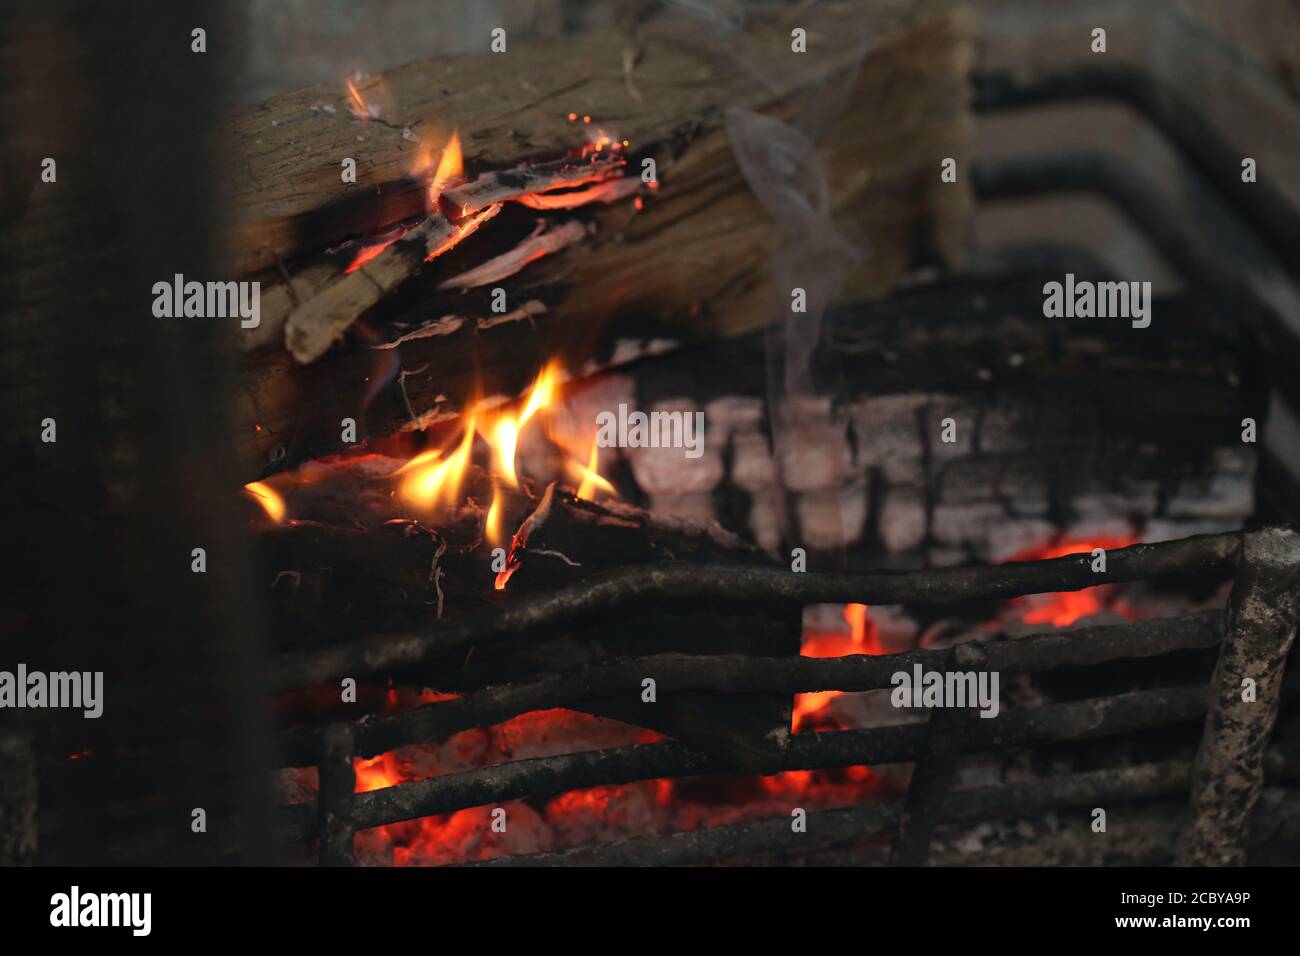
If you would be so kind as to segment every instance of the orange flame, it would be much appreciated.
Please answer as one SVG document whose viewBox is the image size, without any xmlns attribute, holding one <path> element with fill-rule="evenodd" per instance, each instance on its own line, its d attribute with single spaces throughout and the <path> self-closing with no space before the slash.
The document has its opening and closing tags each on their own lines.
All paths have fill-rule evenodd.
<svg viewBox="0 0 1300 956">
<path fill-rule="evenodd" d="M 433 451 L 421 453 L 401 467 L 395 474 L 407 473 L 408 477 L 403 481 L 400 492 L 404 499 L 427 510 L 444 501 L 454 502 L 468 464 L 475 434 L 474 416 L 471 412 L 458 449 L 444 459 L 440 459 L 440 452 Z"/>
<path fill-rule="evenodd" d="M 1082 618 L 1101 612 L 1114 586 L 1100 585 L 1074 592 L 1051 592 L 1014 599 L 1013 604 L 1022 609 L 1021 618 L 1027 624 L 1049 624 L 1059 627 L 1069 626 Z M 1011 561 L 1039 560 L 1064 557 L 1075 554 L 1090 554 L 1096 547 L 1107 551 L 1127 547 L 1137 542 L 1133 536 L 1102 536 L 1092 539 L 1066 539 L 1055 544 L 1028 549 L 1014 556 Z"/>
<path fill-rule="evenodd" d="M 849 634 L 839 632 L 821 633 L 817 632 L 805 634 L 801 651 L 802 656 L 821 658 L 837 657 L 852 654 L 879 654 L 880 650 L 874 639 L 874 633 L 866 604 L 847 604 L 842 614 L 849 627 Z M 842 695 L 838 690 L 796 694 L 792 714 L 792 727 L 797 732 L 824 716 L 821 712 L 836 698 Z"/>
<path fill-rule="evenodd" d="M 282 497 L 267 484 L 258 480 L 245 485 L 244 490 L 250 494 L 263 508 L 272 521 L 278 524 L 283 521 L 286 511 L 285 503 Z"/>
<path fill-rule="evenodd" d="M 446 183 L 461 177 L 463 173 L 463 154 L 458 131 L 454 130 L 451 137 L 445 147 L 434 175 L 434 183 Z"/>
<path fill-rule="evenodd" d="M 488 542 L 494 544 L 501 541 L 501 504 L 500 497 L 494 485 L 493 498 L 486 517 L 484 528 L 485 536 Z"/>
<path fill-rule="evenodd" d="M 576 497 L 593 501 L 596 488 L 609 494 L 616 494 L 613 485 L 598 473 L 598 461 L 599 445 L 593 442 L 588 465 L 584 466 L 578 461 L 570 459 L 569 464 L 571 470 L 581 475 L 581 483 L 576 493 Z"/>
<path fill-rule="evenodd" d="M 345 82 L 349 97 L 349 107 L 355 118 L 367 123 L 372 117 L 370 106 L 352 80 L 348 78 Z"/>
<path fill-rule="evenodd" d="M 557 362 L 553 361 L 546 364 L 539 373 L 530 390 L 523 409 L 517 417 L 506 414 L 499 417 L 493 426 L 490 439 L 496 453 L 496 469 L 512 488 L 519 486 L 515 465 L 515 460 L 519 437 L 526 423 L 539 412 L 550 407 L 553 403 L 557 389 L 560 368 Z"/>
</svg>

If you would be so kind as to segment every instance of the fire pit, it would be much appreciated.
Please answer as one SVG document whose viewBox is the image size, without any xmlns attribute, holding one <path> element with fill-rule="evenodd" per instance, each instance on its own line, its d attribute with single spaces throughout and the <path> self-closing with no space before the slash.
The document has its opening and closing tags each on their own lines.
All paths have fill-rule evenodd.
<svg viewBox="0 0 1300 956">
<path fill-rule="evenodd" d="M 1296 465 L 1294 208 L 1279 186 L 1260 197 L 1215 182 L 1227 145 L 1212 106 L 1176 102 L 1163 77 L 1128 69 L 1009 69 L 968 4 L 925 1 L 764 9 L 741 31 L 674 9 L 566 33 L 563 52 L 494 35 L 489 48 L 316 85 L 234 110 L 203 146 L 222 156 L 224 213 L 192 258 L 167 265 L 146 306 L 158 322 L 210 322 L 199 335 L 92 359 L 65 398 L 32 372 L 45 457 L 19 467 L 29 561 L 6 633 L 53 636 L 22 644 L 24 673 L 86 672 L 106 679 L 104 725 L 31 717 L 0 732 L 0 859 L 23 862 L 274 861 L 332 866 L 1294 863 L 1300 834 L 1300 722 L 1292 650 L 1300 604 L 1300 469 Z M 1169 134 L 1187 209 L 1137 157 L 1063 148 L 1047 155 L 982 154 L 981 125 L 1085 95 L 1126 100 Z M 1116 201 L 1171 282 L 1121 274 L 1098 251 L 1045 239 L 990 243 L 997 208 L 1067 190 Z M 85 193 L 23 221 L 40 249 Z M 103 577 L 82 600 L 68 569 L 85 540 Z M 58 456 L 105 434 L 100 473 Z M 0 665 L 0 706 L 47 708 L 11 680 Z M 142 220 L 152 265 L 172 259 Z M 1285 122 L 1295 103 L 1260 94 Z M 176 850 L 178 819 L 199 839 Z"/>
</svg>

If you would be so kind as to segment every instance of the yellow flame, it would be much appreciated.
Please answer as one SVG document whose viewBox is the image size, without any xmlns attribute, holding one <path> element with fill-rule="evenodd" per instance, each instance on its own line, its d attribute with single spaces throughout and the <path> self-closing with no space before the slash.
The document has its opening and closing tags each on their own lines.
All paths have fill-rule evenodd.
<svg viewBox="0 0 1300 956">
<path fill-rule="evenodd" d="M 513 417 L 505 416 L 497 422 L 493 434 L 493 442 L 497 455 L 499 472 L 511 486 L 519 486 L 515 468 L 515 459 L 519 429 Z"/>
<path fill-rule="evenodd" d="M 350 108 L 355 117 L 363 121 L 367 122 L 372 118 L 369 106 L 360 92 L 350 79 L 345 81 L 350 100 Z"/>
<path fill-rule="evenodd" d="M 462 178 L 463 172 L 463 156 L 458 131 L 454 131 L 443 150 L 436 168 L 427 188 L 427 200 L 429 210 L 436 209 L 440 195 L 448 186 Z M 422 164 L 427 170 L 427 159 Z"/>
<path fill-rule="evenodd" d="M 460 138 L 458 132 L 454 130 L 450 139 L 444 149 L 434 176 L 435 183 L 446 183 L 461 177 L 463 173 L 463 156 Z"/>
<path fill-rule="evenodd" d="M 475 433 L 474 417 L 471 413 L 458 449 L 445 459 L 439 460 L 439 452 L 425 452 L 408 462 L 396 473 L 409 473 L 400 490 L 402 497 L 413 504 L 426 509 L 432 508 L 442 500 L 454 502 L 469 459 Z"/>
<path fill-rule="evenodd" d="M 494 544 L 501 541 L 501 498 L 498 490 L 494 484 L 493 497 L 485 522 L 485 536 L 488 542 Z"/>
<path fill-rule="evenodd" d="M 599 446 L 593 442 L 588 465 L 584 466 L 579 462 L 573 459 L 569 460 L 570 469 L 582 475 L 581 483 L 576 493 L 576 497 L 588 500 L 594 500 L 594 492 L 597 488 L 609 494 L 617 494 L 611 483 L 598 474 L 598 462 Z"/>
<path fill-rule="evenodd" d="M 245 484 L 244 488 L 264 509 L 274 523 L 281 523 L 285 515 L 286 509 L 284 499 L 268 485 L 264 482 L 257 481 Z"/>
<path fill-rule="evenodd" d="M 558 362 L 550 361 L 541 371 L 535 381 L 519 421 L 520 428 L 538 411 L 551 406 L 558 381 L 559 369 Z"/>
<path fill-rule="evenodd" d="M 540 371 L 530 390 L 523 409 L 517 417 L 507 414 L 501 415 L 496 421 L 489 439 L 496 454 L 496 469 L 511 487 L 519 486 L 515 463 L 519 438 L 525 424 L 539 412 L 550 407 L 555 398 L 560 370 L 558 363 L 551 361 Z"/>
</svg>

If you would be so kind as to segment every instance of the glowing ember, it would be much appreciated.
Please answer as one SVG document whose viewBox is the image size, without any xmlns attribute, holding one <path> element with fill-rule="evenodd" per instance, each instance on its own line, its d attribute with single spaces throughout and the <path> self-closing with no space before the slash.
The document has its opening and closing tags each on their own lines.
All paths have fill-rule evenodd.
<svg viewBox="0 0 1300 956">
<path fill-rule="evenodd" d="M 877 642 L 875 628 L 869 618 L 867 606 L 862 604 L 847 604 L 842 614 L 849 627 L 848 632 L 809 632 L 804 634 L 801 655 L 814 658 L 827 658 L 858 654 L 878 654 L 883 653 Z M 797 732 L 813 729 L 814 725 L 834 730 L 837 725 L 830 717 L 828 707 L 831 701 L 843 694 L 838 691 L 820 691 L 796 695 L 792 713 L 792 729 Z"/>
<path fill-rule="evenodd" d="M 1100 585 L 1078 591 L 1045 593 L 1015 599 L 1013 603 L 1020 611 L 1020 618 L 1027 624 L 1048 624 L 1059 627 L 1068 626 L 1081 619 L 1104 611 L 1116 585 Z M 1096 547 L 1108 551 L 1130 546 L 1138 540 L 1134 537 L 1107 536 L 1093 539 L 1067 539 L 1054 544 L 1029 549 L 1014 556 L 1011 561 L 1025 561 L 1058 558 L 1076 554 L 1089 555 Z"/>
<path fill-rule="evenodd" d="M 286 511 L 284 499 L 266 483 L 257 481 L 245 485 L 244 490 L 250 494 L 263 508 L 272 521 L 278 524 L 283 521 Z"/>
<path fill-rule="evenodd" d="M 497 215 L 502 208 L 500 204 L 493 204 L 475 213 L 456 226 L 443 241 L 430 248 L 424 261 L 431 261 L 457 245 L 462 241 L 477 231 L 479 227 Z"/>
</svg>

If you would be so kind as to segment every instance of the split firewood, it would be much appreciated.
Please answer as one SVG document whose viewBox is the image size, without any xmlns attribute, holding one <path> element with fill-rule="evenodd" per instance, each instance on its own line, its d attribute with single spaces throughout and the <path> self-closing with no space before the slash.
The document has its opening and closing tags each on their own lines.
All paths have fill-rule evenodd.
<svg viewBox="0 0 1300 956">
<path fill-rule="evenodd" d="M 337 338 L 343 334 L 355 319 L 416 272 L 424 262 L 434 258 L 473 233 L 501 210 L 498 204 L 477 211 L 460 222 L 454 223 L 437 212 L 364 264 L 340 277 L 292 312 L 287 319 L 286 346 L 299 362 L 310 362 L 321 356 Z"/>
<path fill-rule="evenodd" d="M 509 252 L 494 258 L 473 269 L 443 281 L 437 288 L 441 290 L 466 290 L 498 282 L 515 274 L 535 260 L 558 251 L 582 239 L 587 230 L 580 222 L 570 221 L 551 229 L 542 228 Z"/>
<path fill-rule="evenodd" d="M 527 517 L 512 537 L 504 568 L 497 575 L 494 586 L 497 591 L 504 590 L 510 578 L 522 563 L 523 557 L 527 547 L 529 537 L 544 524 L 550 513 L 556 484 L 553 480 L 547 487 L 539 504 Z"/>
<path fill-rule="evenodd" d="M 449 335 L 460 329 L 466 320 L 462 317 L 453 315 L 447 315 L 426 324 L 411 332 L 407 333 L 392 341 L 373 346 L 376 349 L 384 350 L 396 348 L 406 342 L 427 338 Z"/>
<path fill-rule="evenodd" d="M 528 77 L 526 85 L 502 80 L 498 56 L 484 55 L 408 65 L 383 76 L 393 104 L 384 114 L 394 128 L 370 123 L 361 142 L 341 88 L 322 86 L 282 96 L 234 118 L 235 151 L 250 173 L 236 184 L 233 268 L 263 278 L 266 296 L 289 302 L 281 262 L 295 282 L 329 250 L 346 241 L 384 235 L 427 214 L 428 183 L 412 173 L 411 145 L 402 128 L 441 140 L 455 127 L 463 132 L 470 180 L 442 191 L 438 201 L 445 216 L 502 206 L 493 225 L 425 270 L 421 258 L 386 249 L 354 272 L 360 276 L 317 306 L 300 297 L 284 349 L 264 330 L 252 330 L 263 345 L 245 354 L 240 407 L 250 479 L 338 449 L 338 419 L 365 415 L 368 434 L 387 434 L 424 419 L 439 394 L 452 414 L 474 395 L 519 395 L 544 360 L 556 356 L 572 370 L 641 354 L 646 317 L 654 318 L 659 346 L 674 347 L 754 330 L 787 315 L 770 285 L 771 265 L 783 242 L 806 251 L 819 237 L 786 238 L 736 160 L 726 116 L 739 109 L 797 125 L 843 93 L 844 111 L 815 140 L 829 205 L 825 229 L 852 236 L 872 252 L 848 278 L 846 296 L 885 293 L 920 260 L 957 263 L 965 247 L 971 201 L 965 183 L 941 184 L 934 158 L 969 156 L 968 71 L 973 54 L 974 20 L 952 0 L 892 0 L 876 6 L 827 5 L 801 11 L 798 24 L 780 18 L 726 39 L 728 57 L 717 57 L 697 27 L 651 20 L 638 39 L 634 97 L 621 66 L 626 39 L 613 32 L 580 33 L 555 44 L 512 50 L 512 76 Z M 510 306 L 536 299 L 547 311 L 532 322 L 470 323 L 453 334 L 408 340 L 399 348 L 401 368 L 424 370 L 403 378 L 405 401 L 386 390 L 397 370 L 375 370 L 373 342 L 390 342 L 439 314 L 486 315 L 485 289 L 442 284 L 504 254 L 498 237 L 523 231 L 525 213 L 575 219 L 594 232 L 491 282 L 504 289 Z M 337 169 L 302 160 L 304 153 L 354 157 L 368 180 L 339 199 Z M 790 26 L 802 26 L 822 46 L 815 57 L 790 54 Z M 367 276 L 396 258 L 396 272 L 371 283 Z M 341 106 L 333 115 L 309 107 L 333 97 Z M 374 334 L 346 336 L 362 316 Z"/>
<path fill-rule="evenodd" d="M 535 194 L 544 194 L 554 190 L 600 182 L 616 175 L 624 162 L 620 155 L 592 162 L 557 161 L 533 167 L 523 167 L 488 173 L 462 185 L 444 191 L 439 198 L 440 205 L 451 214 L 460 217 L 472 215 L 488 206 L 512 200 L 522 201 Z"/>
<path fill-rule="evenodd" d="M 476 322 L 476 331 L 483 331 L 503 324 L 522 320 L 526 320 L 531 323 L 534 317 L 544 314 L 547 310 L 546 306 L 538 300 L 530 300 L 520 307 L 504 314 L 487 318 L 479 318 Z"/>
</svg>

